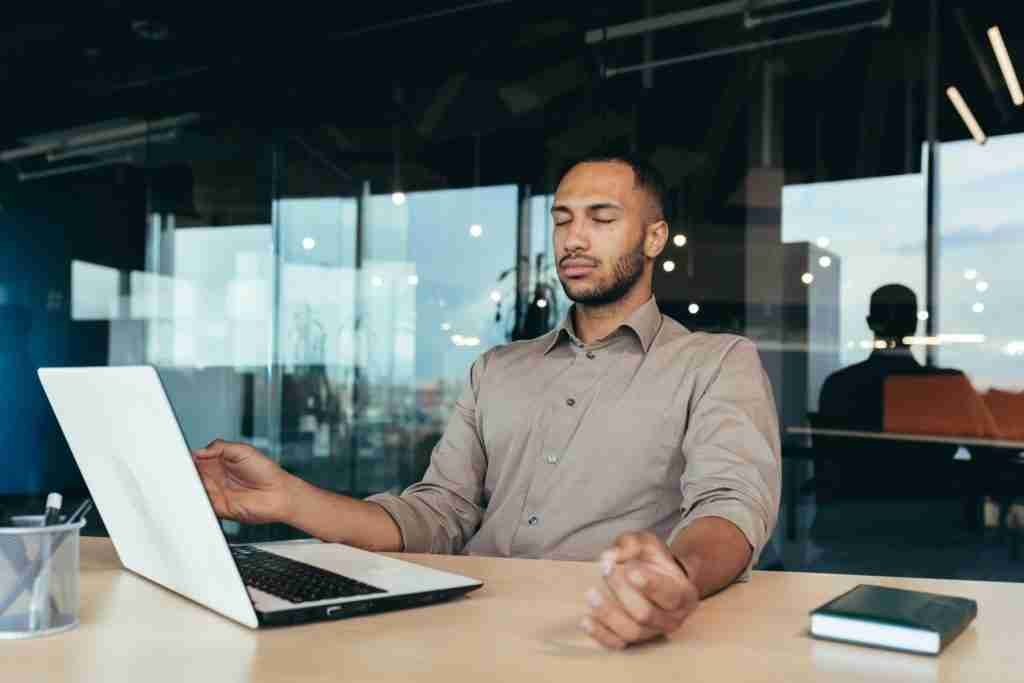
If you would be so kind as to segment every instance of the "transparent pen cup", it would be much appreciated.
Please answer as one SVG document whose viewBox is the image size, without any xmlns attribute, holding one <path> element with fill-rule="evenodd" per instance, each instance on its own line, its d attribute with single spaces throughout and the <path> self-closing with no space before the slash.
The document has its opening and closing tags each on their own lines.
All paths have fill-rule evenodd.
<svg viewBox="0 0 1024 683">
<path fill-rule="evenodd" d="M 26 638 L 53 634 L 72 629 L 78 625 L 79 609 L 79 536 L 85 521 L 41 526 L 42 516 L 22 516 L 12 518 L 12 526 L 0 526 L 0 639 Z"/>
</svg>

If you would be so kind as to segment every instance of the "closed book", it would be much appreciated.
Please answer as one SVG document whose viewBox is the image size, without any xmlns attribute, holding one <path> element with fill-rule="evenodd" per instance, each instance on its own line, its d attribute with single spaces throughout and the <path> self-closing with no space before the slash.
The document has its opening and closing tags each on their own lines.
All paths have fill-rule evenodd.
<svg viewBox="0 0 1024 683">
<path fill-rule="evenodd" d="M 870 585 L 859 585 L 811 612 L 811 635 L 821 638 L 926 654 L 937 654 L 963 631 L 977 615 L 977 603 L 972 599 Z"/>
</svg>

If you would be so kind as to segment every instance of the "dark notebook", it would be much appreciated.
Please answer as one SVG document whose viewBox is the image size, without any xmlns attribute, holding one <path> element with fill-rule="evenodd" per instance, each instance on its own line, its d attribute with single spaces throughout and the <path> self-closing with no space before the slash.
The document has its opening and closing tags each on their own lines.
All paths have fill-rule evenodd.
<svg viewBox="0 0 1024 683">
<path fill-rule="evenodd" d="M 974 600 L 915 591 L 868 585 L 858 586 L 811 612 L 811 635 L 821 638 L 928 654 L 937 654 L 961 633 L 977 615 L 977 604 Z"/>
</svg>

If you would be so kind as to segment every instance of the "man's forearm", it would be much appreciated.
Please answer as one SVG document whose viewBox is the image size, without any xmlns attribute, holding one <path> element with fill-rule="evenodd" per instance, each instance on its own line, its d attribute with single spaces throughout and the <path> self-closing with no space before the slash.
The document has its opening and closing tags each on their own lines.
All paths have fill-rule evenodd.
<svg viewBox="0 0 1024 683">
<path fill-rule="evenodd" d="M 402 551 L 402 539 L 400 530 L 390 515 L 379 505 L 323 490 L 294 476 L 290 481 L 290 503 L 282 521 L 324 541 L 341 543 L 375 551 Z"/>
<path fill-rule="evenodd" d="M 735 525 L 723 518 L 710 516 L 699 518 L 678 534 L 669 549 L 682 565 L 689 578 L 698 589 L 701 599 L 729 586 L 746 568 L 751 559 L 752 549 L 744 534 Z"/>
</svg>

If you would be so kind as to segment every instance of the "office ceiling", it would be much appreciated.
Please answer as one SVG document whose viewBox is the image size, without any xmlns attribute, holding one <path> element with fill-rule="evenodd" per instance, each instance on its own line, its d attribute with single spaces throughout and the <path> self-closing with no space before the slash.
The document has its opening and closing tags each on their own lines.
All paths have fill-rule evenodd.
<svg viewBox="0 0 1024 683">
<path fill-rule="evenodd" d="M 0 32 L 0 80 L 6 108 L 0 148 L 13 147 L 27 135 L 120 118 L 149 119 L 196 111 L 250 130 L 288 128 L 295 142 L 360 177 L 390 176 L 397 127 L 411 185 L 472 184 L 474 144 L 482 139 L 482 182 L 508 182 L 536 180 L 551 159 L 615 140 L 645 149 L 676 173 L 693 173 L 728 156 L 746 157 L 751 151 L 736 135 L 751 128 L 748 111 L 756 89 L 753 65 L 764 55 L 719 58 L 654 71 L 654 89 L 644 89 L 640 75 L 601 80 L 599 68 L 643 62 L 645 46 L 641 36 L 591 47 L 583 39 L 588 29 L 720 3 L 709 0 L 651 0 L 646 3 L 548 3 L 526 0 L 282 4 L 85 0 L 41 20 L 19 22 Z M 784 49 L 786 75 L 795 85 L 782 91 L 787 119 L 787 166 L 823 166 L 804 128 L 814 123 L 808 112 L 819 112 L 833 139 L 831 176 L 903 172 L 907 132 L 918 141 L 923 133 L 927 4 L 922 0 L 896 0 L 893 28 L 803 43 Z M 956 81 L 991 134 L 1024 129 L 1022 110 L 1012 107 L 984 36 L 985 27 L 1000 22 L 1012 52 L 1024 56 L 1024 12 L 1012 2 L 942 2 L 941 85 Z M 752 40 L 736 16 L 655 33 L 649 54 L 658 59 Z M 948 140 L 967 136 L 960 119 L 944 100 L 939 112 L 940 135 Z M 755 35 L 774 37 L 815 25 L 813 19 Z M 864 139 L 864 130 L 876 131 L 892 145 Z M 730 192 L 740 178 L 722 178 L 723 192 Z M 198 146 L 168 156 L 200 154 Z M 908 88 L 914 105 L 901 110 Z M 210 154 L 209 139 L 197 138 Z M 981 44 L 972 49 L 967 34 Z M 815 0 L 789 0 L 808 6 Z"/>
</svg>

